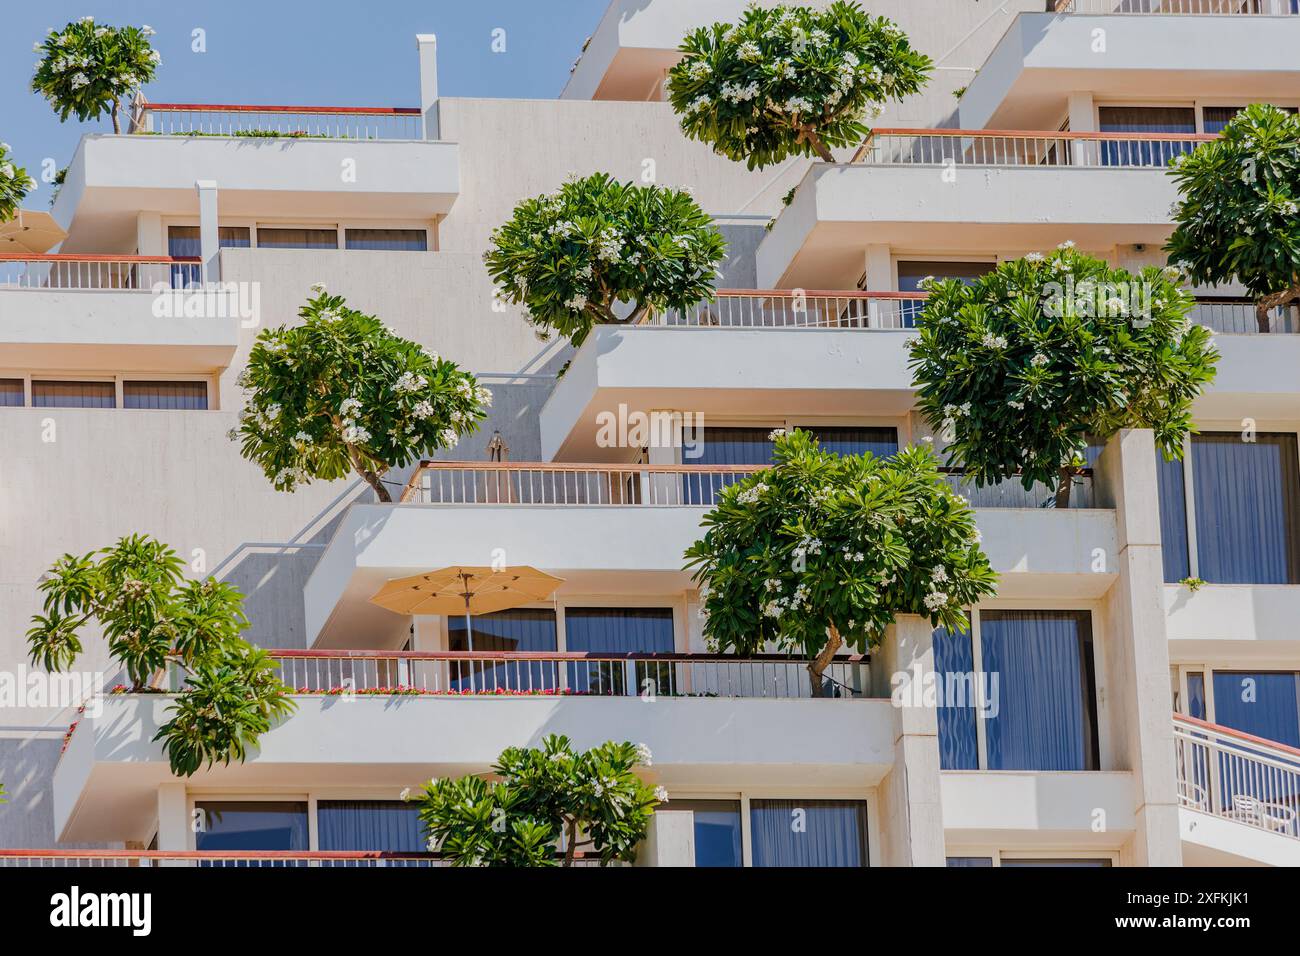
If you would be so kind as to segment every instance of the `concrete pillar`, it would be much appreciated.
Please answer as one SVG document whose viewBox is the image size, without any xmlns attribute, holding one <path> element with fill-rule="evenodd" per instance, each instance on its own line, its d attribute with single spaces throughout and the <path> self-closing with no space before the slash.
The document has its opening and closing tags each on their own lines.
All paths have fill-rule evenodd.
<svg viewBox="0 0 1300 956">
<path fill-rule="evenodd" d="M 1100 505 L 1116 508 L 1118 554 L 1108 558 L 1118 577 L 1108 597 L 1105 657 L 1108 684 L 1108 735 L 1114 768 L 1131 770 L 1134 776 L 1136 831 L 1131 852 L 1134 866 L 1180 866 L 1182 861 L 1173 738 L 1169 651 L 1165 623 L 1156 452 L 1151 430 L 1123 430 L 1109 441 L 1098 463 L 1097 492 Z"/>
<path fill-rule="evenodd" d="M 210 180 L 198 180 L 195 184 L 198 195 L 200 227 L 200 254 L 204 284 L 220 281 L 219 234 L 218 221 L 217 182 Z"/>
<path fill-rule="evenodd" d="M 684 449 L 681 444 L 682 438 L 683 416 L 681 412 L 669 410 L 655 410 L 648 413 L 649 431 L 647 438 L 647 455 L 650 466 L 682 464 Z M 671 473 L 654 475 L 642 473 L 642 493 L 644 502 L 658 504 L 681 504 L 683 482 L 680 475 Z M 692 421 L 692 439 L 699 440 L 703 434 L 697 434 Z M 636 410 L 630 410 L 629 418 Z"/>
<path fill-rule="evenodd" d="M 864 260 L 865 283 L 863 288 L 867 291 L 880 292 L 895 291 L 890 246 L 880 244 L 869 244 L 866 249 Z M 875 328 L 889 327 L 894 313 L 888 305 L 879 300 L 868 300 L 868 327 Z"/>
<path fill-rule="evenodd" d="M 187 851 L 192 849 L 190 839 L 191 830 L 185 785 L 180 782 L 170 782 L 159 785 L 158 793 L 158 821 L 157 844 L 160 851 Z"/>
<path fill-rule="evenodd" d="M 884 866 L 945 866 L 945 849 L 940 780 L 937 709 L 926 705 L 922 696 L 899 693 L 895 699 L 894 766 L 878 788 L 880 852 L 874 856 Z M 872 654 L 873 695 L 894 697 L 894 690 L 924 681 L 934 671 L 933 630 L 927 620 L 915 615 L 900 615 L 879 648 Z"/>
<path fill-rule="evenodd" d="M 1068 97 L 1068 124 L 1070 132 L 1097 132 L 1097 124 L 1092 92 L 1072 92 Z M 1099 143 L 1083 141 L 1076 141 L 1071 144 L 1073 148 L 1071 151 L 1073 163 L 1077 165 L 1100 166 L 1100 154 Z"/>
<path fill-rule="evenodd" d="M 137 213 L 137 254 L 147 256 L 160 256 L 168 254 L 168 250 L 160 213 L 146 211 Z"/>
<path fill-rule="evenodd" d="M 419 66 L 421 97 L 421 108 L 424 121 L 424 139 L 435 140 L 440 137 L 440 128 L 438 104 L 437 39 L 435 34 L 418 34 L 416 38 L 419 54 Z"/>
<path fill-rule="evenodd" d="M 650 822 L 646 838 L 639 848 L 635 865 L 639 867 L 695 867 L 695 857 L 693 811 L 675 811 L 670 809 L 656 811 Z"/>
</svg>

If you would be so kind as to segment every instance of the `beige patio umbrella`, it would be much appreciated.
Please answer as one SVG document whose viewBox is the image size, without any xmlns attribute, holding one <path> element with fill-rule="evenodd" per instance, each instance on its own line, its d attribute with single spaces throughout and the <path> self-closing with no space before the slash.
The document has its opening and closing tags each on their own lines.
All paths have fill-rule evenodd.
<svg viewBox="0 0 1300 956">
<path fill-rule="evenodd" d="M 15 218 L 11 220 L 0 222 L 0 254 L 7 253 L 15 254 L 26 253 L 37 255 L 43 254 L 66 238 L 67 234 L 57 223 L 49 213 L 24 210 L 19 210 Z"/>
<path fill-rule="evenodd" d="M 399 614 L 420 615 L 444 615 L 465 614 L 469 650 L 473 651 L 472 615 L 491 613 L 550 598 L 563 580 L 529 566 L 515 566 L 498 569 L 480 566 L 453 566 L 412 576 L 389 580 L 369 601 Z"/>
</svg>

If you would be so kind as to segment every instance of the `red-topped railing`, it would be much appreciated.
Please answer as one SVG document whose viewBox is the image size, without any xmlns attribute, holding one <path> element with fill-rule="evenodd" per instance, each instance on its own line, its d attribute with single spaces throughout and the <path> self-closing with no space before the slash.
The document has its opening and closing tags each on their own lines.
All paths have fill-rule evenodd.
<svg viewBox="0 0 1300 956">
<path fill-rule="evenodd" d="M 444 867 L 452 865 L 445 859 L 432 853 L 402 853 L 371 851 L 283 851 L 265 850 L 229 851 L 78 850 L 0 849 L 0 867 L 84 867 L 107 868 L 194 867 L 244 868 L 261 867 L 359 867 L 370 868 L 393 867 Z M 600 866 L 599 857 L 580 857 L 573 861 L 575 866 Z"/>
<path fill-rule="evenodd" d="M 182 288 L 200 282 L 202 274 L 201 259 L 194 257 L 120 255 L 0 253 L 0 288 L 72 290 L 152 291 L 160 284 L 167 288 Z"/>
<path fill-rule="evenodd" d="M 1300 838 L 1297 818 L 1300 813 L 1300 749 L 1182 714 L 1173 716 L 1178 795 L 1182 806 L 1292 838 Z"/>
<path fill-rule="evenodd" d="M 141 100 L 134 105 L 128 132 L 164 135 L 195 135 L 249 137 L 379 140 L 415 140 L 424 138 L 423 111 L 414 107 L 369 107 L 154 103 Z"/>
<path fill-rule="evenodd" d="M 1054 12 L 1063 14 L 1112 15 L 1206 15 L 1227 16 L 1250 15 L 1279 16 L 1294 15 L 1298 12 L 1295 0 L 1055 0 Z"/>
<path fill-rule="evenodd" d="M 451 697 L 628 697 L 802 698 L 811 696 L 807 659 L 772 654 L 745 656 L 693 653 L 652 653 L 448 651 L 272 650 L 283 681 L 299 695 Z M 861 654 L 837 657 L 824 672 L 831 697 L 861 697 L 869 695 L 869 659 Z"/>
<path fill-rule="evenodd" d="M 1129 169 L 1163 168 L 1176 158 L 1217 137 L 1212 134 L 1197 134 L 944 129 L 938 128 L 881 128 L 874 129 L 849 162 L 873 165 L 897 166 L 1078 167 Z"/>
</svg>

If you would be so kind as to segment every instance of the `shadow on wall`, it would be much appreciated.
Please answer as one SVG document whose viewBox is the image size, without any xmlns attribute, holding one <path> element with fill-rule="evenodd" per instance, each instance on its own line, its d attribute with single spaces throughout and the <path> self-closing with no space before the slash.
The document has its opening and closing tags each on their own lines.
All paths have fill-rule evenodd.
<svg viewBox="0 0 1300 956">
<path fill-rule="evenodd" d="M 722 277 L 717 282 L 717 288 L 738 289 L 753 289 L 757 283 L 756 250 L 766 234 L 767 217 L 722 217 L 714 223 L 727 242 L 727 255 L 721 266 Z"/>
<path fill-rule="evenodd" d="M 0 847 L 44 849 L 55 848 L 103 848 L 103 844 L 74 843 L 56 844 L 52 811 L 52 792 L 50 781 L 61 752 L 61 731 L 67 728 L 56 728 L 48 736 L 17 738 L 0 738 L 0 780 L 5 786 L 8 802 L 0 805 Z"/>
</svg>

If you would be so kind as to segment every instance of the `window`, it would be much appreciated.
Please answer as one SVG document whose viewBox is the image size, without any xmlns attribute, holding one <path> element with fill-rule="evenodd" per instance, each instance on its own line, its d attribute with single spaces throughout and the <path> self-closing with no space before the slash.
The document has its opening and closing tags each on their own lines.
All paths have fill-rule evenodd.
<svg viewBox="0 0 1300 956">
<path fill-rule="evenodd" d="M 961 280 L 964 285 L 971 285 L 978 278 L 992 271 L 996 264 L 991 262 L 920 261 L 899 261 L 897 265 L 898 277 L 898 292 L 921 292 L 920 281 L 927 277 L 946 279 L 953 278 Z M 903 328 L 915 327 L 916 319 L 923 307 L 922 301 L 905 300 L 900 303 L 900 317 Z"/>
<path fill-rule="evenodd" d="M 0 407 L 22 407 L 25 403 L 23 379 L 6 379 L 0 379 Z"/>
<path fill-rule="evenodd" d="M 1098 733 L 1095 708 L 1096 693 L 1090 613 L 1083 611 L 1057 610 L 1029 611 L 988 611 L 980 611 L 971 633 L 963 636 L 940 631 L 935 634 L 936 687 L 942 694 L 938 716 L 941 765 L 942 769 L 1034 770 L 1094 770 L 1098 768 Z M 976 672 L 977 651 L 981 666 Z"/>
<path fill-rule="evenodd" d="M 993 861 L 991 857 L 946 857 L 946 867 L 956 867 L 960 868 L 969 867 L 993 867 Z"/>
<path fill-rule="evenodd" d="M 694 812 L 695 867 L 739 867 L 743 865 L 742 846 L 741 803 L 737 800 L 672 800 L 669 809 Z"/>
<path fill-rule="evenodd" d="M 1292 747 L 1300 747 L 1300 674 L 1293 672 L 1214 671 L 1213 676 L 1215 723 Z"/>
<path fill-rule="evenodd" d="M 196 832 L 196 850 L 309 850 L 307 813 L 307 804 L 303 802 L 237 802 L 196 802 L 201 829 Z"/>
<path fill-rule="evenodd" d="M 175 257 L 197 257 L 201 255 L 200 234 L 200 226 L 168 226 L 168 255 Z M 248 248 L 251 244 L 251 231 L 248 227 L 218 226 L 218 248 Z"/>
<path fill-rule="evenodd" d="M 1191 438 L 1192 495 L 1195 512 L 1195 575 L 1208 582 L 1230 584 L 1300 584 L 1300 467 L 1295 433 L 1258 433 L 1253 441 L 1244 441 L 1240 432 L 1199 434 Z"/>
<path fill-rule="evenodd" d="M 112 408 L 116 407 L 115 383 L 110 381 L 49 381 L 32 380 L 32 406 L 37 407 L 93 408 Z"/>
<path fill-rule="evenodd" d="M 427 251 L 427 231 L 423 229 L 361 229 L 347 228 L 345 232 L 345 247 L 350 250 Z"/>
<path fill-rule="evenodd" d="M 1196 133 L 1195 110 L 1190 107 L 1099 107 L 1099 129 L 1103 132 L 1169 134 Z M 1160 141 L 1136 139 L 1102 141 L 1101 165 L 1118 165 L 1165 166 L 1176 155 L 1189 152 L 1197 146 L 1196 142 Z"/>
<path fill-rule="evenodd" d="M 861 801 L 767 799 L 750 801 L 752 865 L 756 867 L 796 866 L 801 867 L 866 867 L 868 862 L 866 803 Z"/>
<path fill-rule="evenodd" d="M 1180 460 L 1166 460 L 1161 452 L 1157 452 L 1157 488 L 1159 505 L 1164 581 L 1168 583 L 1178 583 L 1191 575 L 1190 565 L 1185 490 L 1184 463 Z"/>
<path fill-rule="evenodd" d="M 1112 866 L 1111 860 L 1104 858 L 1010 858 L 1003 857 L 1000 862 L 1001 867 L 1088 867 L 1103 868 Z"/>
<path fill-rule="evenodd" d="M 410 853 L 427 852 L 427 840 L 423 826 L 418 817 L 418 804 L 399 801 L 351 800 L 331 801 L 322 800 L 317 803 L 317 831 L 319 848 L 323 851 L 376 851 Z"/>
<path fill-rule="evenodd" d="M 267 227 L 259 226 L 257 232 L 258 248 L 285 249 L 338 249 L 338 232 L 336 227 L 318 228 L 301 228 Z"/>
<path fill-rule="evenodd" d="M 557 631 L 555 613 L 550 609 L 531 609 L 524 608 L 491 613 L 472 618 L 472 649 L 476 651 L 557 651 Z M 555 665 L 540 660 L 523 665 L 512 663 L 491 664 L 485 661 L 451 663 L 458 669 L 453 685 L 457 690 L 494 686 L 545 689 L 556 689 L 559 683 L 559 675 Z M 471 649 L 464 616 L 449 616 L 447 620 L 449 636 L 449 650 L 466 651 Z"/>
<path fill-rule="evenodd" d="M 1243 110 L 1243 106 L 1207 106 L 1202 109 L 1203 119 L 1203 132 L 1207 134 L 1218 134 L 1237 114 Z M 1296 113 L 1297 107 L 1279 107 L 1289 113 Z M 1296 10 L 1297 0 L 1292 0 L 1292 13 Z"/>
<path fill-rule="evenodd" d="M 208 406 L 207 383 L 200 381 L 124 381 L 123 386 L 123 406 L 128 409 L 206 410 Z"/>
<path fill-rule="evenodd" d="M 601 653 L 672 653 L 675 649 L 673 609 L 664 607 L 633 608 L 613 607 L 609 608 L 565 608 L 566 649 L 570 651 Z M 648 680 L 653 681 L 655 694 L 671 694 L 675 692 L 675 675 L 672 663 L 637 662 L 632 669 L 620 662 L 577 662 L 569 664 L 569 685 L 571 689 L 590 693 L 620 695 L 640 692 Z M 635 688 L 628 688 L 629 670 L 634 671 Z"/>
<path fill-rule="evenodd" d="M 1189 672 L 1187 676 L 1188 698 L 1187 704 L 1189 716 L 1202 720 L 1206 720 L 1205 682 L 1203 672 Z"/>
</svg>

